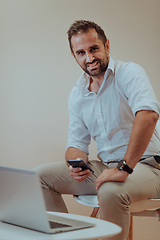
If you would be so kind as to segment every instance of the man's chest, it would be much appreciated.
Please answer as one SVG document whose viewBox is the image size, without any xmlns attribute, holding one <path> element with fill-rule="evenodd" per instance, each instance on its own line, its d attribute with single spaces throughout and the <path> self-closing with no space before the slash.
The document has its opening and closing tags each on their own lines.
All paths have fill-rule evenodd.
<svg viewBox="0 0 160 240">
<path fill-rule="evenodd" d="M 80 117 L 88 129 L 88 130 L 91 135 L 95 135 L 99 132 L 107 132 L 108 135 L 111 131 L 116 131 L 116 129 L 122 128 L 127 126 L 131 126 L 133 122 L 133 114 L 131 109 L 129 105 L 128 104 L 127 100 L 114 85 L 110 85 L 107 89 L 102 90 L 99 94 L 93 94 L 84 98 L 80 105 L 79 110 Z"/>
</svg>

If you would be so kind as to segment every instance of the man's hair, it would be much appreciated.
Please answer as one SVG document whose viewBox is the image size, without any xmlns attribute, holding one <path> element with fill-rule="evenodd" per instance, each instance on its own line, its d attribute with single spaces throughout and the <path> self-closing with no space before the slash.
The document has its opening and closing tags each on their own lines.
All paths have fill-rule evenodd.
<svg viewBox="0 0 160 240">
<path fill-rule="evenodd" d="M 77 20 L 79 21 L 75 21 L 70 27 L 67 33 L 68 33 L 68 39 L 71 51 L 73 52 L 72 44 L 71 43 L 71 39 L 73 35 L 78 35 L 80 33 L 85 33 L 89 31 L 91 29 L 95 29 L 96 33 L 97 31 L 98 36 L 102 41 L 104 45 L 105 45 L 107 38 L 102 28 L 95 23 L 91 21 L 81 20 Z"/>
</svg>

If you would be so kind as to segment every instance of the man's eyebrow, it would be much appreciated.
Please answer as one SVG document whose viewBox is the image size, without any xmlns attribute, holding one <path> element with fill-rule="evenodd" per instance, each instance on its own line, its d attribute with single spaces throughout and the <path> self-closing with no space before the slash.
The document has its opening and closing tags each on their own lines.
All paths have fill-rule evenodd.
<svg viewBox="0 0 160 240">
<path fill-rule="evenodd" d="M 100 46 L 96 44 L 89 47 L 91 50 L 91 48 L 95 48 L 96 46 L 96 48 Z"/>
<path fill-rule="evenodd" d="M 78 53 L 82 51 L 85 51 L 83 49 L 79 49 L 75 52 Z"/>
<path fill-rule="evenodd" d="M 99 48 L 99 45 L 95 44 L 91 46 L 90 45 L 89 49 L 95 48 Z M 79 49 L 75 52 L 78 53 L 82 51 L 85 51 L 83 49 Z"/>
</svg>

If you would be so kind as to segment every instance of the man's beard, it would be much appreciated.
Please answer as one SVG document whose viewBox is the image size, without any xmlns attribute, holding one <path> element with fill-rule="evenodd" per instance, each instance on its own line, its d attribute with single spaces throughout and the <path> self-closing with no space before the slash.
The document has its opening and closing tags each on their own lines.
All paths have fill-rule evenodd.
<svg viewBox="0 0 160 240">
<path fill-rule="evenodd" d="M 94 59 L 91 63 L 86 63 L 84 68 L 83 66 L 83 69 L 89 76 L 94 77 L 99 76 L 105 73 L 106 70 L 108 66 L 108 61 L 103 62 L 102 64 L 101 59 Z M 99 64 L 99 66 L 97 70 L 95 65 L 95 69 L 89 71 L 87 68 L 88 65 L 91 64 L 95 64 L 93 63 L 98 62 Z M 106 59 L 108 60 L 108 58 Z"/>
</svg>

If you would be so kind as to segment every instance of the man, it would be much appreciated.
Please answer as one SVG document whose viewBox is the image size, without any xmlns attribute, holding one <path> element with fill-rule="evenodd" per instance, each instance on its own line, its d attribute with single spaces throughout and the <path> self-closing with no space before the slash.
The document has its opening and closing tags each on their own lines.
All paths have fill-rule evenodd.
<svg viewBox="0 0 160 240">
<path fill-rule="evenodd" d="M 119 61 L 114 61 L 110 56 L 110 46 L 109 41 L 106 37 L 104 31 L 96 23 L 81 20 L 73 23 L 68 32 L 68 36 L 71 52 L 77 62 L 84 72 L 72 90 L 69 99 L 69 109 L 70 119 L 68 141 L 66 153 L 66 161 L 70 159 L 82 159 L 94 170 L 97 180 L 90 170 L 81 171 L 81 168 L 73 168 L 67 164 L 63 163 L 54 163 L 43 165 L 37 168 L 41 181 L 48 210 L 68 212 L 60 194 L 98 194 L 100 209 L 100 218 L 117 224 L 122 227 L 122 233 L 116 237 L 112 237 L 112 240 L 123 240 L 127 239 L 130 218 L 129 207 L 131 203 L 153 197 L 160 191 L 160 133 L 158 129 L 158 122 L 160 105 L 157 101 L 145 71 L 138 65 L 133 63 L 126 63 Z M 88 149 L 91 137 L 96 141 L 99 160 L 89 161 L 88 156 L 89 152 Z"/>
</svg>

